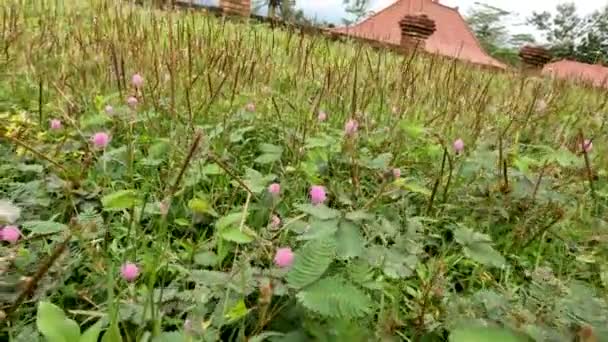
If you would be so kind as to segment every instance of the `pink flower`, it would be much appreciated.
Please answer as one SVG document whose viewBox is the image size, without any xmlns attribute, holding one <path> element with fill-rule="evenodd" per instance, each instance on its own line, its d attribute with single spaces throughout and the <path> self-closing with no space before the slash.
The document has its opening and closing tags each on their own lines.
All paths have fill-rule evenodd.
<svg viewBox="0 0 608 342">
<path fill-rule="evenodd" d="M 130 282 L 134 281 L 138 276 L 140 271 L 138 267 L 135 263 L 127 262 L 121 266 L 121 275 L 125 281 Z"/>
<path fill-rule="evenodd" d="M 324 111 L 320 111 L 318 115 L 318 120 L 319 122 L 323 122 L 326 121 L 327 117 L 327 115 Z"/>
<path fill-rule="evenodd" d="M 401 176 L 401 172 L 399 168 L 394 168 L 392 171 L 392 175 L 393 173 L 394 178 L 400 178 Z"/>
<path fill-rule="evenodd" d="M 245 107 L 246 110 L 250 112 L 254 112 L 256 109 L 256 107 L 254 103 L 248 103 Z"/>
<path fill-rule="evenodd" d="M 344 129 L 347 136 L 350 136 L 355 135 L 358 129 L 358 123 L 355 119 L 351 119 L 346 122 Z"/>
<path fill-rule="evenodd" d="M 464 144 L 463 140 L 459 138 L 453 143 L 453 147 L 456 152 L 457 153 L 461 153 L 464 149 Z"/>
<path fill-rule="evenodd" d="M 108 115 L 112 115 L 114 112 L 114 110 L 112 106 L 110 105 L 106 105 L 104 109 L 106 114 Z"/>
<path fill-rule="evenodd" d="M 127 104 L 128 104 L 130 108 L 134 109 L 138 104 L 138 99 L 136 97 L 132 96 L 130 96 L 127 100 Z"/>
<path fill-rule="evenodd" d="M 292 248 L 286 247 L 284 248 L 279 248 L 276 253 L 274 260 L 274 262 L 277 266 L 282 268 L 289 267 L 292 265 L 294 258 L 294 254 L 291 249 Z"/>
<path fill-rule="evenodd" d="M 311 187 L 310 192 L 311 202 L 315 205 L 325 202 L 326 198 L 326 192 L 324 187 L 316 185 Z"/>
<path fill-rule="evenodd" d="M 593 147 L 593 144 L 591 140 L 587 139 L 585 139 L 583 145 L 583 149 L 585 153 L 590 153 Z"/>
<path fill-rule="evenodd" d="M 143 86 L 144 80 L 144 78 L 139 74 L 137 73 L 132 76 L 132 83 L 134 87 L 139 89 L 140 88 Z"/>
<path fill-rule="evenodd" d="M 280 192 L 280 184 L 276 183 L 271 183 L 268 188 L 268 192 L 274 196 L 278 196 Z"/>
<path fill-rule="evenodd" d="M 273 215 L 271 219 L 271 227 L 276 229 L 277 228 L 281 225 L 281 220 L 279 216 L 275 215 Z"/>
<path fill-rule="evenodd" d="M 0 230 L 0 240 L 5 241 L 6 241 L 13 244 L 17 242 L 21 236 L 21 233 L 17 226 L 5 226 L 4 228 Z"/>
<path fill-rule="evenodd" d="M 60 130 L 62 128 L 62 124 L 60 120 L 56 119 L 52 119 L 50 122 L 50 128 L 53 130 Z"/>
<path fill-rule="evenodd" d="M 109 144 L 110 139 L 108 134 L 104 132 L 98 132 L 93 135 L 92 139 L 91 139 L 93 144 L 96 148 L 103 149 Z"/>
</svg>

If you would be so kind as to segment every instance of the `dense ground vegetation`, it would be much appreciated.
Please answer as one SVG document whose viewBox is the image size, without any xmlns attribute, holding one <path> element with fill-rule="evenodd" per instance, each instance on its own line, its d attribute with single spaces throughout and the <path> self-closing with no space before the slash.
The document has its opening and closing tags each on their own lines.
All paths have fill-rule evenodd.
<svg viewBox="0 0 608 342">
<path fill-rule="evenodd" d="M 110 1 L 6 1 L 1 5 L 0 69 L 0 225 L 0 278 L 1 340 L 97 341 L 99 335 L 105 341 L 363 341 L 378 340 L 443 341 L 600 341 L 608 339 L 608 265 L 606 93 L 518 73 L 496 73 L 433 56 L 398 55 L 351 43 L 333 42 L 294 31 L 184 11 L 162 11 Z"/>
</svg>

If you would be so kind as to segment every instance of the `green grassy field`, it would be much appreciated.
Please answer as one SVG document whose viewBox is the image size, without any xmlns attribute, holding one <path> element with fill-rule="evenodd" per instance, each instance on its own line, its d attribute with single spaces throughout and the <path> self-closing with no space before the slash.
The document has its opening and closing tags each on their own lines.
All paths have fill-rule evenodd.
<svg viewBox="0 0 608 342">
<path fill-rule="evenodd" d="M 0 224 L 4 224 L 0 249 L 0 339 L 12 341 L 279 341 L 608 341 L 608 255 L 606 118 L 608 98 L 604 92 L 514 72 L 497 73 L 434 56 L 399 55 L 350 42 L 336 42 L 254 22 L 224 19 L 191 11 L 160 11 L 116 1 L 5 1 L 0 6 Z"/>
</svg>

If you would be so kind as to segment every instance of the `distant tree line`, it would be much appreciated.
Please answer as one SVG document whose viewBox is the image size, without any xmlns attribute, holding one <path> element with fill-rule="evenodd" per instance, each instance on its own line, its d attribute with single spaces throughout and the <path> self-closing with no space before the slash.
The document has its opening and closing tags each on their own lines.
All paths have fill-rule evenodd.
<svg viewBox="0 0 608 342">
<path fill-rule="evenodd" d="M 535 28 L 541 33 L 554 57 L 558 59 L 566 58 L 587 63 L 595 63 L 608 64 L 608 5 L 586 16 L 580 15 L 574 2 L 557 5 L 553 14 L 547 11 L 541 12 L 533 12 L 531 16 L 525 19 L 524 23 L 530 25 Z M 477 3 L 467 15 L 467 21 L 485 50 L 493 56 L 502 61 L 514 65 L 519 64 L 518 50 L 524 44 L 536 44 L 536 38 L 530 34 L 522 34 L 510 35 L 505 23 L 508 19 L 512 19 L 513 13 L 494 6 L 482 3 Z"/>
</svg>

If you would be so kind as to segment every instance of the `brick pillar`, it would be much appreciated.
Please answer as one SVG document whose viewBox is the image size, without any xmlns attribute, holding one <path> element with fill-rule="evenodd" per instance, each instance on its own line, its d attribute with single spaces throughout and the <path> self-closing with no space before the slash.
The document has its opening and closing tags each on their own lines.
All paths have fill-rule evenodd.
<svg viewBox="0 0 608 342">
<path fill-rule="evenodd" d="M 247 17 L 249 17 L 251 13 L 251 0 L 220 0 L 220 6 L 225 14 L 230 15 L 237 15 Z"/>
<path fill-rule="evenodd" d="M 401 44 L 404 48 L 409 49 L 420 48 L 424 49 L 426 39 L 428 39 L 436 30 L 436 25 L 434 21 L 425 14 L 415 14 L 413 15 L 406 15 L 399 22 L 401 30 Z"/>
<path fill-rule="evenodd" d="M 551 56 L 550 52 L 546 49 L 542 47 L 536 46 L 525 45 L 519 50 L 519 55 L 524 65 L 524 69 L 531 72 L 536 72 L 541 70 L 545 64 L 546 64 L 551 60 Z"/>
</svg>

